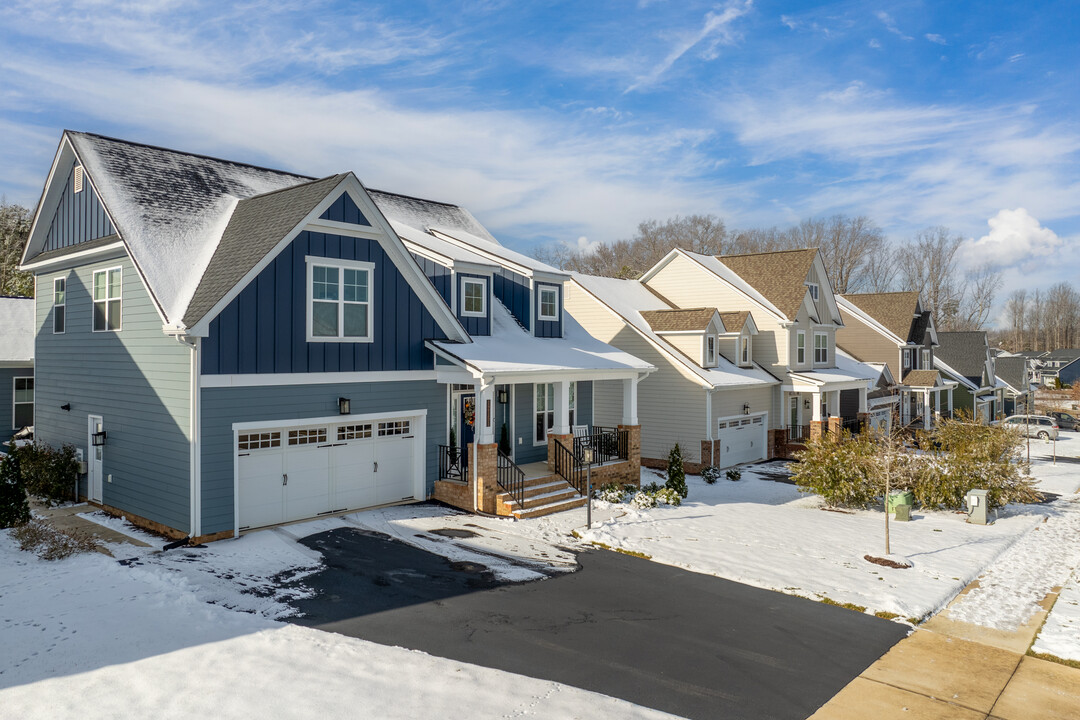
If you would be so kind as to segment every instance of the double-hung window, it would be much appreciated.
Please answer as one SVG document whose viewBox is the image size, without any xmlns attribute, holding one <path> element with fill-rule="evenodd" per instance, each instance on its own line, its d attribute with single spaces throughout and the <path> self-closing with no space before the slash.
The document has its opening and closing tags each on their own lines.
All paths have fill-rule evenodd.
<svg viewBox="0 0 1080 720">
<path fill-rule="evenodd" d="M 705 339 L 706 344 L 705 363 L 705 367 L 715 367 L 717 363 L 716 348 L 716 337 L 712 335 L 707 335 Z"/>
<path fill-rule="evenodd" d="M 96 271 L 93 275 L 93 332 L 121 331 L 122 303 L 122 268 L 113 268 L 108 270 Z"/>
<path fill-rule="evenodd" d="M 921 365 L 922 369 L 932 369 L 931 364 L 930 354 L 930 350 L 924 348 L 921 352 Z"/>
<path fill-rule="evenodd" d="M 66 324 L 66 277 L 54 278 L 54 283 L 53 328 L 53 332 L 57 334 L 64 333 Z"/>
<path fill-rule="evenodd" d="M 828 364 L 828 335 L 825 333 L 815 333 L 815 337 L 814 360 L 815 364 Z"/>
<path fill-rule="evenodd" d="M 903 370 L 906 371 L 911 369 L 911 351 L 908 349 L 904 349 L 902 352 Z"/>
<path fill-rule="evenodd" d="M 308 341 L 370 342 L 372 338 L 373 312 L 373 263 L 313 257 L 308 257 Z"/>
<path fill-rule="evenodd" d="M 796 362 L 799 366 L 805 364 L 806 360 L 806 340 L 805 331 L 797 331 L 796 356 Z"/>
<path fill-rule="evenodd" d="M 34 425 L 34 377 L 15 377 L 13 391 L 13 430 Z"/>
<path fill-rule="evenodd" d="M 815 283 L 807 283 L 808 290 L 814 302 L 817 302 L 819 298 L 819 285 Z"/>
<path fill-rule="evenodd" d="M 546 442 L 548 431 L 554 426 L 555 412 L 555 393 L 556 385 L 551 383 L 535 384 L 534 399 L 535 430 L 534 443 L 539 444 Z M 569 387 L 569 425 L 573 427 L 575 420 L 576 396 L 576 382 L 570 382 Z"/>
<path fill-rule="evenodd" d="M 550 286 L 541 286 L 539 290 L 539 311 L 538 315 L 540 320 L 551 321 L 557 321 L 559 318 L 559 313 L 558 288 Z"/>
<path fill-rule="evenodd" d="M 751 360 L 750 345 L 750 338 L 747 336 L 742 336 L 740 340 L 741 345 L 740 350 L 740 363 L 745 366 L 750 364 Z"/>
<path fill-rule="evenodd" d="M 462 315 L 467 316 L 477 316 L 481 317 L 486 316 L 486 302 L 487 288 L 486 281 L 482 279 L 475 279 L 465 278 L 463 281 L 463 294 Z"/>
</svg>

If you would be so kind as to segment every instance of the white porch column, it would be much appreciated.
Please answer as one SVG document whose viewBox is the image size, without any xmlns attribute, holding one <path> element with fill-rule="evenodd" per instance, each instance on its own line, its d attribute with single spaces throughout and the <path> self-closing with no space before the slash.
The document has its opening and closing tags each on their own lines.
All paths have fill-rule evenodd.
<svg viewBox="0 0 1080 720">
<path fill-rule="evenodd" d="M 830 391 L 826 393 L 826 399 L 828 415 L 831 417 L 840 417 L 840 390 L 836 391 Z"/>
<path fill-rule="evenodd" d="M 859 388 L 858 403 L 858 412 L 865 415 L 868 411 L 868 389 L 864 387 Z"/>
<path fill-rule="evenodd" d="M 931 410 L 930 397 L 930 390 L 927 388 L 923 388 L 923 428 L 928 430 L 930 427 L 930 414 Z"/>
<path fill-rule="evenodd" d="M 569 410 L 569 393 L 570 385 L 568 381 L 559 381 L 554 384 L 554 422 L 551 432 L 557 435 L 567 435 L 571 433 Z"/>
<path fill-rule="evenodd" d="M 623 379 L 623 405 L 622 424 L 631 426 L 639 424 L 638 420 L 637 397 L 637 386 L 640 379 L 636 378 Z"/>
<path fill-rule="evenodd" d="M 821 414 L 821 393 L 816 391 L 811 393 L 811 420 L 819 423 L 822 419 Z"/>
<path fill-rule="evenodd" d="M 493 429 L 494 399 L 494 385 L 483 386 L 479 380 L 475 384 L 475 394 L 476 402 L 474 426 L 475 430 L 474 439 L 475 444 L 490 444 L 495 443 Z"/>
<path fill-rule="evenodd" d="M 949 386 L 947 394 L 947 408 L 951 417 L 953 409 L 953 388 Z"/>
<path fill-rule="evenodd" d="M 941 410 L 941 393 L 939 388 L 934 394 L 935 398 L 935 412 L 937 416 L 940 416 Z"/>
</svg>

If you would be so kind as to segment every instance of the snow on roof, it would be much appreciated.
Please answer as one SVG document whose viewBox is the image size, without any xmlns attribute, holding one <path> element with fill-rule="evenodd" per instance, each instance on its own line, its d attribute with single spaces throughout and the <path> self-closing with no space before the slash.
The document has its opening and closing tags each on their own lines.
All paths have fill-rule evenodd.
<svg viewBox="0 0 1080 720">
<path fill-rule="evenodd" d="M 594 370 L 625 370 L 629 374 L 654 369 L 652 365 L 592 337 L 566 312 L 563 316 L 563 338 L 537 338 L 526 332 L 500 301 L 496 300 L 492 305 L 492 324 L 490 336 L 472 336 L 473 343 L 463 344 L 440 341 L 430 341 L 431 345 L 485 374 L 550 372 Z"/>
<path fill-rule="evenodd" d="M 450 229 L 433 226 L 431 230 L 448 236 L 473 247 L 482 252 L 488 253 L 510 263 L 521 266 L 531 271 L 560 275 L 569 275 L 564 271 L 536 259 L 514 251 L 500 244 L 493 239 L 489 240 L 460 229 Z"/>
<path fill-rule="evenodd" d="M 783 318 L 787 319 L 785 314 L 781 311 L 763 295 L 717 258 L 713 256 L 700 254 L 687 251 L 682 251 L 689 257 L 710 271 L 717 275 L 760 304 L 770 311 Z"/>
<path fill-rule="evenodd" d="M 168 321 L 178 323 L 190 301 L 239 200 L 308 182 L 313 178 L 85 133 L 66 133 L 136 264 L 139 267 Z"/>
<path fill-rule="evenodd" d="M 32 363 L 34 358 L 35 324 L 35 302 L 34 298 L 12 297 L 0 297 L 0 362 L 23 362 Z"/>
<path fill-rule="evenodd" d="M 465 262 L 496 267 L 497 263 L 489 258 L 474 252 L 455 243 L 452 243 L 417 229 L 412 226 L 393 219 L 388 219 L 391 227 L 403 241 L 420 246 L 445 257 L 452 261 Z"/>
<path fill-rule="evenodd" d="M 817 384 L 822 384 L 834 382 L 867 381 L 877 381 L 880 376 L 880 372 L 868 364 L 856 360 L 845 353 L 836 352 L 835 357 L 836 367 L 818 369 L 806 371 L 791 371 L 789 375 Z"/>
<path fill-rule="evenodd" d="M 461 230 L 471 234 L 495 242 L 490 234 L 467 209 L 456 205 L 379 190 L 366 189 L 372 199 L 386 218 L 425 232 L 432 227 L 442 227 L 451 230 Z"/>
<path fill-rule="evenodd" d="M 700 366 L 656 333 L 641 313 L 645 311 L 671 309 L 671 305 L 637 280 L 625 280 L 571 273 L 573 279 L 654 344 L 659 346 L 705 383 L 714 387 L 765 384 L 775 384 L 779 381 L 757 365 L 750 368 L 740 368 L 720 355 L 718 367 L 706 369 Z"/>
</svg>

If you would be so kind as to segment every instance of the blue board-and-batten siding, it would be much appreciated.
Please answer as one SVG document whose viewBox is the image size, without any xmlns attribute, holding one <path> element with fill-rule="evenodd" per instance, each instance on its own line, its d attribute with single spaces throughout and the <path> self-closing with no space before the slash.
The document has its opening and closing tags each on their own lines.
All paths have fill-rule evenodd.
<svg viewBox="0 0 1080 720">
<path fill-rule="evenodd" d="M 538 283 L 535 284 L 534 293 L 534 298 L 535 330 L 534 335 L 537 337 L 555 338 L 562 337 L 562 323 L 563 289 L 561 285 L 549 283 Z M 540 298 L 539 293 L 541 287 L 551 287 L 557 290 L 558 296 L 559 320 L 549 321 L 539 319 L 540 305 Z"/>
<path fill-rule="evenodd" d="M 452 273 L 451 269 L 422 256 L 414 253 L 412 256 L 432 284 L 443 298 L 449 308 L 452 303 Z"/>
<path fill-rule="evenodd" d="M 203 340 L 203 374 L 346 372 L 432 369 L 432 353 L 423 346 L 426 339 L 445 339 L 445 334 L 377 241 L 304 231 L 270 263 L 210 324 L 209 335 Z M 373 276 L 373 342 L 307 342 L 307 283 L 305 256 L 367 261 L 375 265 Z"/>
<path fill-rule="evenodd" d="M 320 217 L 322 219 L 359 225 L 370 226 L 370 223 L 348 194 L 343 192 Z"/>
<path fill-rule="evenodd" d="M 60 200 L 51 222 L 46 238 L 44 250 L 55 250 L 115 234 L 115 231 L 89 180 L 88 175 L 84 176 L 83 189 L 79 193 L 74 192 L 74 169 L 72 169 L 62 192 Z"/>
<path fill-rule="evenodd" d="M 547 444 L 534 445 L 536 423 L 535 384 L 518 384 L 513 386 L 514 410 L 514 437 L 510 438 L 514 446 L 514 461 L 519 464 L 543 461 L 547 458 Z M 573 424 L 593 426 L 592 410 L 593 406 L 593 383 L 589 381 L 577 382 L 575 414 Z"/>
<path fill-rule="evenodd" d="M 232 424 L 239 422 L 270 422 L 337 416 L 339 397 L 350 397 L 352 413 L 357 414 L 426 410 L 425 492 L 430 497 L 438 474 L 438 446 L 447 441 L 447 387 L 432 380 L 367 383 L 334 383 L 307 385 L 215 388 L 203 388 L 201 392 L 202 437 L 201 442 L 201 473 L 202 533 L 211 534 L 234 529 L 234 461 L 236 452 Z M 339 421 L 347 421 L 349 416 L 340 416 Z"/>
<path fill-rule="evenodd" d="M 493 293 L 520 323 L 527 329 L 532 328 L 532 321 L 530 317 L 530 293 L 529 282 L 527 278 L 504 268 L 499 270 L 493 277 Z"/>
<path fill-rule="evenodd" d="M 457 315 L 466 331 L 472 336 L 490 336 L 491 298 L 491 278 L 486 276 L 458 272 L 457 276 L 458 288 L 458 302 Z M 464 315 L 463 311 L 464 307 L 464 279 L 479 280 L 483 281 L 486 295 L 484 304 L 485 316 Z"/>
</svg>

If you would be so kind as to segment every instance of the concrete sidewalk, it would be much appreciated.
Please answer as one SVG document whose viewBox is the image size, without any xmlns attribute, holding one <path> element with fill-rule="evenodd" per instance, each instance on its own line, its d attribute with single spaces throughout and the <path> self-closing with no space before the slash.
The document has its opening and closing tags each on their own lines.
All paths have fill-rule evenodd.
<svg viewBox="0 0 1080 720">
<path fill-rule="evenodd" d="M 1025 655 L 1057 596 L 1057 588 L 1041 602 L 1043 610 L 1014 632 L 994 630 L 949 619 L 948 609 L 926 623 L 880 658 L 813 715 L 811 720 L 838 720 L 912 718 L 931 720 L 954 718 L 961 720 L 1074 720 L 1080 717 L 1080 669 Z"/>
<path fill-rule="evenodd" d="M 52 525 L 58 529 L 75 530 L 90 536 L 104 543 L 117 544 L 128 544 L 141 547 L 151 547 L 149 544 L 131 536 L 119 532 L 88 519 L 84 515 L 101 511 L 98 507 L 85 503 L 60 507 L 49 507 L 32 500 L 31 505 L 33 514 L 44 518 Z M 109 554 L 106 549 L 102 548 L 103 553 Z"/>
</svg>

